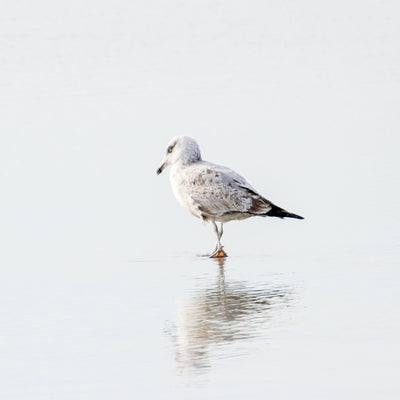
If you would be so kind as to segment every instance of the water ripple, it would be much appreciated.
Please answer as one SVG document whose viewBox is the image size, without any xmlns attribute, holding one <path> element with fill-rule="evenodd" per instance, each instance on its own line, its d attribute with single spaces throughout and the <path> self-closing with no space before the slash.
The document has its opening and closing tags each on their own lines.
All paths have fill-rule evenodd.
<svg viewBox="0 0 400 400">
<path fill-rule="evenodd" d="M 169 335 L 173 340 L 175 351 L 175 358 L 181 373 L 194 372 L 203 372 L 212 366 L 213 359 L 218 358 L 236 357 L 244 351 L 237 345 L 246 341 L 260 340 L 266 337 L 270 329 L 276 325 L 275 317 L 279 314 L 279 310 L 289 307 L 292 300 L 292 292 L 290 288 L 276 283 L 267 283 L 263 282 L 258 284 L 228 279 L 225 275 L 224 267 L 221 265 L 215 279 L 207 280 L 194 290 L 189 297 L 182 302 L 176 322 L 170 324 L 168 331 Z"/>
</svg>

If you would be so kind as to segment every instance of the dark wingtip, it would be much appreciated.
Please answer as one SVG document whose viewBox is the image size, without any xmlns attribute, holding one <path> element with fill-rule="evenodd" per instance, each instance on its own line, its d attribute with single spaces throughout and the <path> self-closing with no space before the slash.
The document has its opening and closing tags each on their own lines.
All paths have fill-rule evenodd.
<svg viewBox="0 0 400 400">
<path fill-rule="evenodd" d="M 279 207 L 272 204 L 271 203 L 272 208 L 271 209 L 266 215 L 273 217 L 286 218 L 304 219 L 305 218 L 301 216 L 293 213 L 288 212 L 285 210 Z"/>
<path fill-rule="evenodd" d="M 286 216 L 288 217 L 302 220 L 304 219 L 304 217 L 294 214 L 290 214 Z"/>
</svg>

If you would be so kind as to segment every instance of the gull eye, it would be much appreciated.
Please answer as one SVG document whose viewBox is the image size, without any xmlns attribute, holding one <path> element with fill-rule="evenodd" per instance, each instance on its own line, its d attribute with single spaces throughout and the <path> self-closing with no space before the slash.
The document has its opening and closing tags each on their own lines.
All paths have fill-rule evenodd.
<svg viewBox="0 0 400 400">
<path fill-rule="evenodd" d="M 175 145 L 172 145 L 167 148 L 167 153 L 172 153 L 174 146 Z"/>
</svg>

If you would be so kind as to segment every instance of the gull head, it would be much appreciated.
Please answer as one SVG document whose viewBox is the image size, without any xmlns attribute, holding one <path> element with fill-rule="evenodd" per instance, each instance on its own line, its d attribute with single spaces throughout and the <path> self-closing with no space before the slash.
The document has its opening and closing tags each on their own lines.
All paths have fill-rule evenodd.
<svg viewBox="0 0 400 400">
<path fill-rule="evenodd" d="M 191 164 L 196 162 L 201 161 L 201 156 L 199 146 L 195 140 L 187 136 L 177 136 L 172 139 L 169 143 L 166 150 L 166 155 L 165 159 L 161 165 L 157 170 L 157 175 L 159 175 L 167 166 L 179 163 L 183 166 Z"/>
</svg>

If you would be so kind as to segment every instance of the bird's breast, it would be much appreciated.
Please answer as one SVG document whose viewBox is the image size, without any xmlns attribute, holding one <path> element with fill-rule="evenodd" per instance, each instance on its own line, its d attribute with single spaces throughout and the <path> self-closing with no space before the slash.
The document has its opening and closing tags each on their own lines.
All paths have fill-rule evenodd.
<svg viewBox="0 0 400 400">
<path fill-rule="evenodd" d="M 183 207 L 193 214 L 195 216 L 201 218 L 201 213 L 198 208 L 194 203 L 192 198 L 190 194 L 190 184 L 188 179 L 188 175 L 184 169 L 180 168 L 176 168 L 173 166 L 170 172 L 170 181 L 173 193 L 175 197 L 182 207 Z"/>
</svg>

